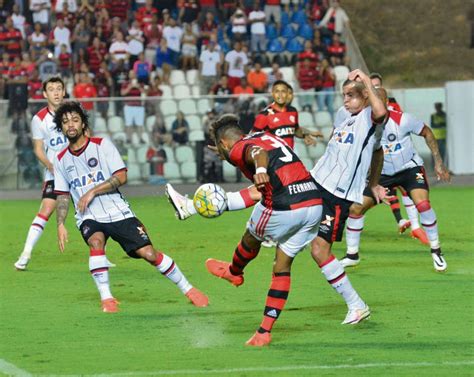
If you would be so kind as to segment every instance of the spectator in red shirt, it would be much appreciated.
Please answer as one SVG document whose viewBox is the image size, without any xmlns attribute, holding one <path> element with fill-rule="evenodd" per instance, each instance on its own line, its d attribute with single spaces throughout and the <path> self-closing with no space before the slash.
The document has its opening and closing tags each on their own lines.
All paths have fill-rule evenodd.
<svg viewBox="0 0 474 377">
<path fill-rule="evenodd" d="M 201 24 L 207 16 L 207 13 L 210 12 L 214 17 L 217 16 L 216 0 L 199 0 L 199 5 L 201 10 L 199 19 L 199 23 Z"/>
<path fill-rule="evenodd" d="M 84 98 L 85 99 L 93 98 L 97 97 L 97 91 L 95 87 L 92 82 L 92 80 L 88 74 L 81 72 L 78 76 L 80 80 L 76 84 L 73 89 L 73 96 L 78 99 Z M 88 101 L 80 101 L 84 109 L 88 111 L 93 110 L 94 102 Z"/>
<path fill-rule="evenodd" d="M 93 42 L 92 40 L 92 45 L 87 48 L 87 58 L 89 66 L 91 72 L 96 73 L 99 68 L 101 64 L 107 57 L 107 50 L 104 44 L 100 41 L 99 37 L 94 37 Z"/>
<path fill-rule="evenodd" d="M 121 22 L 126 23 L 128 16 L 128 12 L 130 9 L 131 3 L 130 5 L 130 0 L 107 0 L 107 4 L 110 14 L 110 18 L 119 17 Z"/>
<path fill-rule="evenodd" d="M 319 60 L 318 56 L 313 50 L 313 46 L 311 41 L 307 39 L 304 43 L 304 51 L 298 54 L 298 62 L 301 64 L 305 59 L 309 59 L 311 68 L 315 69 L 317 65 Z"/>
<path fill-rule="evenodd" d="M 189 23 L 189 24 L 197 20 L 199 13 L 199 5 L 196 0 L 185 0 L 180 9 L 179 15 L 178 18 L 179 22 L 184 23 Z"/>
<path fill-rule="evenodd" d="M 346 46 L 340 40 L 340 38 L 338 34 L 334 34 L 333 36 L 332 43 L 328 48 L 328 54 L 331 62 L 333 66 L 340 65 L 344 65 L 344 59 L 346 51 Z"/>
<path fill-rule="evenodd" d="M 20 30 L 16 29 L 13 24 L 11 17 L 8 17 L 5 24 L 4 28 L 0 32 L 0 45 L 3 45 L 4 51 L 8 53 L 11 58 L 18 56 L 19 58 L 21 55 L 21 51 L 25 49 L 25 44 Z"/>
<path fill-rule="evenodd" d="M 333 104 L 334 100 L 335 80 L 335 76 L 331 67 L 327 59 L 324 59 L 321 63 L 320 69 L 321 85 L 321 89 L 317 95 L 316 99 L 318 106 L 318 111 L 324 111 L 325 106 L 332 117 L 333 117 Z"/>
<path fill-rule="evenodd" d="M 22 60 L 22 66 L 26 71 L 28 76 L 31 76 L 33 72 L 37 67 L 37 63 L 33 61 L 32 60 L 29 53 L 27 52 L 23 52 L 21 62 Z"/>
<path fill-rule="evenodd" d="M 241 80 L 240 85 L 236 86 L 233 91 L 233 94 L 238 95 L 238 101 L 241 102 L 248 100 L 250 96 L 254 94 L 254 91 L 252 87 L 248 85 L 247 80 L 244 76 Z"/>
<path fill-rule="evenodd" d="M 29 78 L 28 83 L 28 95 L 29 99 L 36 100 L 44 100 L 43 93 L 42 82 L 39 77 L 39 73 L 37 69 L 34 69 Z M 35 114 L 45 105 L 42 103 L 31 103 L 29 106 L 30 111 Z"/>
<path fill-rule="evenodd" d="M 67 77 L 67 78 L 71 77 L 72 62 L 72 58 L 71 54 L 67 51 L 67 46 L 63 44 L 62 46 L 61 44 L 61 51 L 58 57 L 59 65 L 59 69 L 62 77 Z"/>
<path fill-rule="evenodd" d="M 64 24 L 72 33 L 74 29 L 76 24 L 76 18 L 75 13 L 69 11 L 69 5 L 67 1 L 63 3 L 63 8 L 61 12 L 56 13 L 56 19 L 62 19 L 64 22 Z"/>
<path fill-rule="evenodd" d="M 211 40 L 212 35 L 217 35 L 217 23 L 215 22 L 215 18 L 214 13 L 208 11 L 205 16 L 205 20 L 204 21 L 200 26 L 200 40 L 201 46 L 206 46 L 208 45 L 210 40 Z"/>
<path fill-rule="evenodd" d="M 146 38 L 145 43 L 146 49 L 155 50 L 159 46 L 162 36 L 162 26 L 158 22 L 158 15 L 153 15 L 151 23 L 144 27 L 144 34 Z M 153 55 L 154 57 L 154 52 Z"/>
<path fill-rule="evenodd" d="M 299 62 L 297 76 L 301 92 L 307 93 L 307 94 L 300 96 L 300 105 L 302 106 L 303 110 L 312 112 L 312 110 L 314 99 L 314 92 L 319 82 L 319 75 L 317 70 L 312 67 L 312 63 L 309 58 L 305 58 L 303 62 Z"/>
<path fill-rule="evenodd" d="M 153 5 L 153 0 L 146 0 L 145 6 L 141 7 L 137 10 L 135 18 L 139 23 L 143 31 L 145 31 L 145 28 L 151 24 L 154 16 L 158 16 L 158 11 Z"/>
</svg>

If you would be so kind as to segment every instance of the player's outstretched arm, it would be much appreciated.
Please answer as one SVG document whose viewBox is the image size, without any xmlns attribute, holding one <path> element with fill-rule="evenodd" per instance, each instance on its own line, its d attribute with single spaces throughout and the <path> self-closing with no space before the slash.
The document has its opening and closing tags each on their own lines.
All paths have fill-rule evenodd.
<svg viewBox="0 0 474 377">
<path fill-rule="evenodd" d="M 435 164 L 434 168 L 437 175 L 438 180 L 442 180 L 446 182 L 450 182 L 451 180 L 450 174 L 443 162 L 439 150 L 437 141 L 431 129 L 425 124 L 420 134 L 420 136 L 424 137 L 425 141 L 427 145 L 431 151 Z"/>
<path fill-rule="evenodd" d="M 65 245 L 68 241 L 68 233 L 66 228 L 64 224 L 67 217 L 69 206 L 69 195 L 59 195 L 56 200 L 57 204 L 56 205 L 57 229 L 58 233 L 58 242 L 60 251 L 64 253 Z"/>
<path fill-rule="evenodd" d="M 319 131 L 315 130 L 310 130 L 302 127 L 298 127 L 295 133 L 295 137 L 304 139 L 305 144 L 309 146 L 309 145 L 313 146 L 317 144 L 317 141 L 313 138 L 322 138 L 323 134 Z"/>
<path fill-rule="evenodd" d="M 94 187 L 84 194 L 79 200 L 77 206 L 79 212 L 84 213 L 86 209 L 92 200 L 98 195 L 114 191 L 127 182 L 127 174 L 125 170 L 122 170 L 115 173 L 108 179 L 104 182 Z"/>
</svg>

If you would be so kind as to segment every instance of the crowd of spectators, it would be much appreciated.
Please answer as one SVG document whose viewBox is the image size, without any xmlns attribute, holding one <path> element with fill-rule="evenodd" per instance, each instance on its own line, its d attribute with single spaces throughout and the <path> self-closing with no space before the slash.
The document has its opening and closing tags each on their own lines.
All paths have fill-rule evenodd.
<svg viewBox="0 0 474 377">
<path fill-rule="evenodd" d="M 188 128 L 184 114 L 178 114 L 172 130 L 166 131 L 163 125 L 157 125 L 147 137 L 144 121 L 146 115 L 157 115 L 157 120 L 162 119 L 157 102 L 133 100 L 126 97 L 161 97 L 165 86 L 169 86 L 173 70 L 196 70 L 200 95 L 214 95 L 212 116 L 224 111 L 238 111 L 250 130 L 252 118 L 265 104 L 249 100 L 254 93 L 267 93 L 275 80 L 284 79 L 280 68 L 284 66 L 294 67 L 295 91 L 308 93 L 299 101 L 303 110 L 328 110 L 332 115 L 335 80 L 332 68 L 338 65 L 347 65 L 346 48 L 342 40 L 343 30 L 349 19 L 337 0 L 0 0 L 0 98 L 11 99 L 10 84 L 27 84 L 27 98 L 42 99 L 42 81 L 53 75 L 61 75 L 68 85 L 68 95 L 79 99 L 92 98 L 125 97 L 114 113 L 123 117 L 126 134 L 125 143 L 130 143 L 132 133 L 136 131 L 140 144 L 148 144 L 155 152 L 150 152 L 150 161 L 159 161 L 158 166 L 166 159 L 158 149 L 163 144 L 178 145 L 187 143 Z M 90 111 L 93 107 L 106 120 L 109 114 L 109 101 L 83 102 L 84 107 Z M 215 161 L 211 161 L 207 176 L 219 164 Z M 239 100 L 228 98 L 230 94 L 239 95 Z M 29 110 L 35 111 L 34 104 Z"/>
</svg>

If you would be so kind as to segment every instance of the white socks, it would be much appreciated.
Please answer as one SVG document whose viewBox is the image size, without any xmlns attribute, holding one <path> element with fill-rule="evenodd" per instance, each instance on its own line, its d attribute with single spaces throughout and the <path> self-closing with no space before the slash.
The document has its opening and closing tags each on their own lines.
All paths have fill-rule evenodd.
<svg viewBox="0 0 474 377">
<path fill-rule="evenodd" d="M 193 287 L 191 285 L 175 263 L 170 257 L 163 253 L 157 252 L 157 259 L 155 265 L 159 272 L 166 277 L 176 284 L 179 289 L 185 294 Z"/>
<path fill-rule="evenodd" d="M 347 221 L 346 230 L 346 234 L 347 254 L 352 255 L 357 254 L 359 250 L 361 232 L 363 231 L 365 215 L 357 216 L 353 215 L 349 215 Z"/>
<path fill-rule="evenodd" d="M 402 195 L 402 201 L 405 207 L 409 220 L 411 224 L 411 229 L 414 230 L 420 228 L 418 217 L 418 211 L 414 203 L 409 196 Z"/>
<path fill-rule="evenodd" d="M 331 255 L 327 261 L 320 265 L 321 271 L 327 280 L 331 285 L 344 299 L 349 309 L 357 309 L 364 308 L 365 304 L 358 294 L 352 286 L 348 278 L 345 273 L 344 268 L 334 255 Z"/>
<path fill-rule="evenodd" d="M 429 200 L 425 200 L 418 203 L 416 207 L 420 215 L 421 223 L 425 231 L 430 242 L 431 249 L 439 249 L 440 247 L 436 215 L 434 211 L 431 207 Z"/>
<path fill-rule="evenodd" d="M 37 214 L 32 223 L 30 227 L 24 247 L 23 251 L 21 255 L 24 257 L 31 258 L 31 254 L 33 249 L 35 245 L 38 241 L 41 236 L 46 225 L 48 220 L 49 219 L 40 214 Z"/>
<path fill-rule="evenodd" d="M 89 267 L 91 274 L 99 292 L 102 300 L 113 298 L 110 289 L 109 281 L 108 268 L 109 263 L 105 255 L 105 250 L 90 250 Z"/>
</svg>

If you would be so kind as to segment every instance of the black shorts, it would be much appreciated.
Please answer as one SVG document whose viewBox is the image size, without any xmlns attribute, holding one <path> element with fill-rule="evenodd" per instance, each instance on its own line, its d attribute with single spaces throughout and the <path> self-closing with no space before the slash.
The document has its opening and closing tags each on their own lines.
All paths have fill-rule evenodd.
<svg viewBox="0 0 474 377">
<path fill-rule="evenodd" d="M 379 186 L 380 185 L 389 189 L 390 190 L 398 186 L 405 190 L 409 195 L 412 190 L 417 189 L 423 189 L 429 191 L 429 186 L 425 170 L 423 166 L 419 166 L 417 167 L 411 168 L 400 172 L 392 176 L 385 175 L 381 175 L 379 182 Z M 369 187 L 366 187 L 364 191 L 364 196 L 371 197 L 375 202 L 375 199 Z"/>
<path fill-rule="evenodd" d="M 42 199 L 46 199 L 44 198 L 56 200 L 57 198 L 57 194 L 54 193 L 54 180 L 48 180 L 50 181 L 46 181 L 43 183 L 42 192 Z"/>
<path fill-rule="evenodd" d="M 323 207 L 321 221 L 319 227 L 318 236 L 330 243 L 343 240 L 342 239 L 345 223 L 349 215 L 349 209 L 353 202 L 338 197 L 327 191 L 320 185 L 316 183 L 322 197 L 323 203 Z"/>
<path fill-rule="evenodd" d="M 101 223 L 90 219 L 86 220 L 81 224 L 80 229 L 82 236 L 86 243 L 91 236 L 97 232 L 102 232 L 105 236 L 105 242 L 110 237 L 117 242 L 128 255 L 133 258 L 141 258 L 134 252 L 143 247 L 152 244 L 143 224 L 136 217 L 132 217 L 123 220 L 110 223 Z"/>
</svg>

